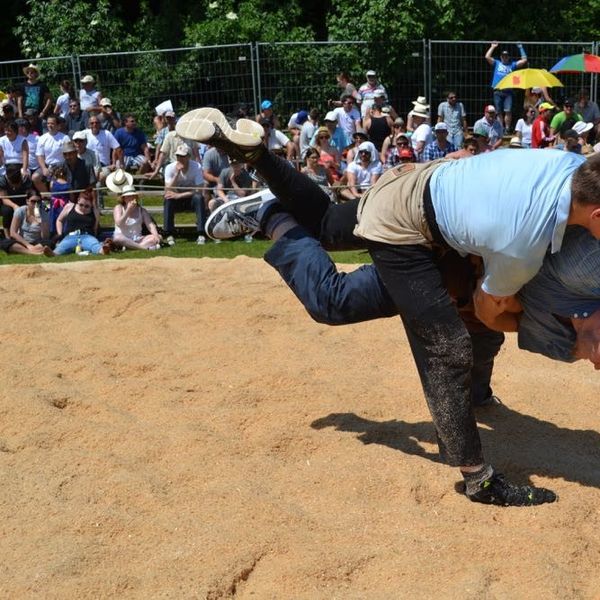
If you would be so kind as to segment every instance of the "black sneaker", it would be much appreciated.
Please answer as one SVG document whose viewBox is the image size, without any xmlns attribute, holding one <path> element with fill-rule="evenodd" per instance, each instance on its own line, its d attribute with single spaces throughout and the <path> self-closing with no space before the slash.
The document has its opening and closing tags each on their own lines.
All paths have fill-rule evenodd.
<svg viewBox="0 0 600 600">
<path fill-rule="evenodd" d="M 215 146 L 233 158 L 245 163 L 255 161 L 265 149 L 263 142 L 264 130 L 260 124 L 250 119 L 239 119 L 236 124 L 236 129 L 232 128 L 224 114 L 216 108 L 200 108 L 185 113 L 176 124 L 176 131 L 181 137 Z"/>
<path fill-rule="evenodd" d="M 478 490 L 474 493 L 466 494 L 471 501 L 502 506 L 532 506 L 557 501 L 557 495 L 552 491 L 547 489 L 524 485 L 519 486 L 508 482 L 502 474 L 498 473 L 494 473 L 491 477 L 481 483 Z"/>
<path fill-rule="evenodd" d="M 494 394 L 490 394 L 489 396 L 480 400 L 474 400 L 471 404 L 475 407 L 486 408 L 488 407 L 501 405 L 503 404 L 500 398 Z"/>
</svg>

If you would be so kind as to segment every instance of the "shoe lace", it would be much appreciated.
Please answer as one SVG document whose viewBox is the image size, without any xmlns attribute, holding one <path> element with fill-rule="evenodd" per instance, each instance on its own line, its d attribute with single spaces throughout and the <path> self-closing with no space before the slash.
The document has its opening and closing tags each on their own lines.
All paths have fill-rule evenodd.
<svg viewBox="0 0 600 600">
<path fill-rule="evenodd" d="M 238 211 L 227 213 L 228 226 L 231 232 L 235 235 L 240 235 L 252 232 L 255 233 L 259 228 L 259 222 L 254 218 L 248 215 L 246 215 Z"/>
<path fill-rule="evenodd" d="M 518 485 L 511 483 L 506 480 L 505 476 L 500 473 L 495 473 L 491 478 L 483 482 L 480 489 L 476 494 L 469 496 L 472 500 L 486 503 L 507 506 L 523 506 L 536 505 L 556 500 L 556 495 L 551 490 L 525 485 Z"/>
</svg>

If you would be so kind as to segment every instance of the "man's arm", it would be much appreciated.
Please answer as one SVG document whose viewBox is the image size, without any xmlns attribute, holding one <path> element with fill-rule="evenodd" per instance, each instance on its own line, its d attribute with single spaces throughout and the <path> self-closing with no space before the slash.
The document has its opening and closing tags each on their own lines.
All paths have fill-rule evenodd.
<svg viewBox="0 0 600 600">
<path fill-rule="evenodd" d="M 494 60 L 492 56 L 492 55 L 494 51 L 498 46 L 498 42 L 495 41 L 491 43 L 491 44 L 485 55 L 486 60 L 490 65 L 494 65 Z"/>
<path fill-rule="evenodd" d="M 519 68 L 525 65 L 528 61 L 528 59 L 526 53 L 522 44 L 518 42 L 517 47 L 518 48 L 520 53 L 520 57 L 521 57 L 516 63 L 517 68 Z"/>
</svg>

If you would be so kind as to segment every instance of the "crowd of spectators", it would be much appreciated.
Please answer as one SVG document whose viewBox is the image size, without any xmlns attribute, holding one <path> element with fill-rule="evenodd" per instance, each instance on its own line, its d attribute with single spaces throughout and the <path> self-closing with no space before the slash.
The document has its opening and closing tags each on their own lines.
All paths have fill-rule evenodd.
<svg viewBox="0 0 600 600">
<path fill-rule="evenodd" d="M 2 248 L 9 252 L 52 255 L 73 252 L 107 253 L 116 247 L 153 250 L 175 242 L 175 213 L 192 210 L 196 217 L 196 243 L 205 244 L 204 225 L 209 213 L 224 202 L 249 194 L 264 184 L 246 165 L 232 161 L 221 151 L 180 137 L 175 130 L 177 116 L 170 106 L 153 118 L 154 136 L 146 136 L 134 114 L 120 114 L 98 88 L 92 74 L 82 77 L 78 92 L 69 80 L 59 81 L 60 95 L 54 100 L 36 65 L 24 67 L 25 82 L 10 89 L 0 106 L 0 192 L 4 239 Z M 564 97 L 557 105 L 546 88 L 532 88 L 525 91 L 523 111 L 511 131 L 514 97 L 511 90 L 493 91 L 492 102 L 470 114 L 454 90 L 446 92 L 434 111 L 425 96 L 416 97 L 408 114 L 399 116 L 375 70 L 367 70 L 364 83 L 356 87 L 347 73 L 337 74 L 340 96 L 329 100 L 326 107 L 301 107 L 286 120 L 269 99 L 263 99 L 255 120 L 263 126 L 265 146 L 289 160 L 323 188 L 335 203 L 361 197 L 386 170 L 405 164 L 496 151 L 502 148 L 552 148 L 587 154 L 600 150 L 600 110 L 584 88 L 573 98 Z M 140 201 L 133 183 L 136 176 L 138 182 L 164 179 L 162 232 Z M 113 212 L 114 224 L 113 243 L 102 243 L 98 224 L 107 188 L 120 196 Z M 497 60 L 492 56 L 498 45 L 493 43 L 484 57 L 493 66 L 493 86 L 501 76 L 527 63 L 524 49 L 520 45 L 521 58 L 513 62 L 505 49 Z M 230 118 L 249 117 L 247 106 L 240 105 Z"/>
</svg>

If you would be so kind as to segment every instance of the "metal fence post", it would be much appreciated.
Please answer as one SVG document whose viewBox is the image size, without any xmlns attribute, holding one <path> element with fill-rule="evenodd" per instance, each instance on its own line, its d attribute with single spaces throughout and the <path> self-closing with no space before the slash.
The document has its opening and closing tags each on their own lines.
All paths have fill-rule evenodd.
<svg viewBox="0 0 600 600">
<path fill-rule="evenodd" d="M 254 110 L 257 115 L 259 113 L 260 99 L 262 97 L 261 82 L 260 55 L 259 48 L 261 44 L 257 42 L 252 45 L 254 59 L 253 61 L 253 94 Z"/>
</svg>

